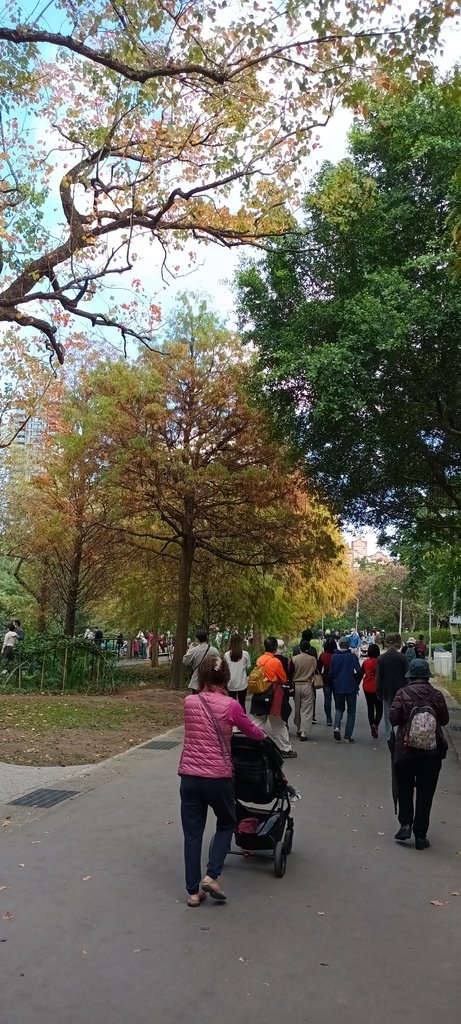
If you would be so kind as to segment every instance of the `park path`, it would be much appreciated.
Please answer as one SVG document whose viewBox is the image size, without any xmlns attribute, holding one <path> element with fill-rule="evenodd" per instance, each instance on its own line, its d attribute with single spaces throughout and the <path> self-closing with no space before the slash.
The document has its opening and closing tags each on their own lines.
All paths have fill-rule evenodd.
<svg viewBox="0 0 461 1024">
<path fill-rule="evenodd" d="M 184 901 L 177 775 L 179 745 L 168 751 L 133 750 L 64 785 L 82 794 L 43 813 L 8 807 L 11 820 L 0 836 L 0 926 L 1 1019 L 4 1024 L 152 1024 L 326 1024 L 335 1018 L 343 1024 L 391 1024 L 395 1019 L 410 1024 L 457 1023 L 460 1015 L 459 944 L 461 913 L 461 869 L 460 769 L 452 751 L 444 767 L 432 817 L 430 850 L 422 853 L 393 843 L 396 824 L 389 794 L 389 762 L 386 744 L 369 740 L 362 697 L 355 745 L 334 744 L 330 728 L 314 726 L 314 741 L 299 746 L 298 760 L 286 764 L 290 780 L 302 790 L 303 800 L 294 807 L 296 839 L 285 878 L 276 880 L 270 864 L 229 857 L 222 880 L 230 899 L 225 907 L 207 902 L 196 910 L 187 909 Z M 180 740 L 178 729 L 168 738 Z"/>
</svg>

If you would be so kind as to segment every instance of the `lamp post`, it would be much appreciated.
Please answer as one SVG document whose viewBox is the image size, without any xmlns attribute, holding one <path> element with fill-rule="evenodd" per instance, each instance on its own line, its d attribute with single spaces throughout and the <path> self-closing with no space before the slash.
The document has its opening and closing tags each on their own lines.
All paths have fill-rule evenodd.
<svg viewBox="0 0 461 1024">
<path fill-rule="evenodd" d="M 401 590 L 397 587 L 392 587 L 392 589 L 400 594 L 399 617 L 399 636 L 402 632 L 403 614 L 403 594 Z"/>
<path fill-rule="evenodd" d="M 359 610 L 359 598 L 357 595 L 356 602 L 355 623 L 355 628 L 357 632 L 358 630 Z"/>
</svg>

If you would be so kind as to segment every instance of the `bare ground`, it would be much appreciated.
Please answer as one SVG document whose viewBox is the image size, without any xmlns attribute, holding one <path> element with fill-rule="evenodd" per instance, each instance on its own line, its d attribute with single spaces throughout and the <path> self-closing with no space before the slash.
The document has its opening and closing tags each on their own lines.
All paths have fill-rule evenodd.
<svg viewBox="0 0 461 1024">
<path fill-rule="evenodd" d="M 12 764 L 37 766 L 68 765 L 96 763 L 125 750 L 181 723 L 183 718 L 183 694 L 162 689 L 130 691 L 112 696 L 54 695 L 0 695 L 0 761 Z"/>
</svg>

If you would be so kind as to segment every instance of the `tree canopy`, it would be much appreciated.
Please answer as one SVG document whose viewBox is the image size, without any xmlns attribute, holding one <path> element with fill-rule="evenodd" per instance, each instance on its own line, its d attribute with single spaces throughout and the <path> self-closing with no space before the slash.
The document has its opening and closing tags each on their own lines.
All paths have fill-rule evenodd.
<svg viewBox="0 0 461 1024">
<path fill-rule="evenodd" d="M 420 87 L 399 82 L 385 94 L 369 93 L 349 135 L 349 156 L 336 165 L 324 164 L 304 199 L 306 237 L 280 244 L 278 251 L 243 269 L 239 277 L 241 315 L 247 336 L 259 347 L 260 392 L 275 415 L 280 435 L 290 436 L 296 452 L 304 457 L 307 474 L 344 518 L 394 532 L 410 527 L 427 537 L 461 534 L 461 374 L 461 290 L 452 272 L 454 259 L 449 215 L 460 189 L 454 174 L 461 158 L 461 81 L 457 73 L 449 82 Z"/>
<path fill-rule="evenodd" d="M 122 5 L 100 0 L 62 0 L 26 17 L 14 3 L 7 4 L 0 28 L 0 272 L 3 276 L 0 298 L 0 321 L 20 331 L 34 332 L 62 362 L 65 339 L 77 323 L 103 330 L 117 328 L 126 340 L 132 337 L 153 342 L 161 311 L 150 287 L 145 295 L 135 263 L 152 244 L 151 267 L 172 272 L 182 250 L 193 267 L 196 241 L 225 245 L 262 244 L 293 227 L 300 186 L 298 167 L 316 143 L 317 132 L 340 100 L 355 104 L 369 81 L 387 82 L 392 67 L 423 78 L 444 21 L 457 11 L 457 3 L 419 0 L 402 8 L 388 0 L 339 0 L 266 2 L 210 0 L 199 4 L 182 0 L 128 0 Z M 118 294 L 117 280 L 125 273 L 127 296 Z"/>
</svg>

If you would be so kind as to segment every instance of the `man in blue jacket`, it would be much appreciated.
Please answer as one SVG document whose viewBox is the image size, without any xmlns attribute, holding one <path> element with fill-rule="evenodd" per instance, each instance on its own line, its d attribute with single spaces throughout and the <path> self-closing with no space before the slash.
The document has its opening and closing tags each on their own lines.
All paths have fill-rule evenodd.
<svg viewBox="0 0 461 1024">
<path fill-rule="evenodd" d="M 354 742 L 352 735 L 355 723 L 357 697 L 359 686 L 363 673 L 363 669 L 357 657 L 349 648 L 349 640 L 346 636 L 339 639 L 339 650 L 333 654 L 330 667 L 330 674 L 332 678 L 335 703 L 334 738 L 337 742 L 341 741 L 341 721 L 347 704 L 347 715 L 345 731 L 345 741 Z"/>
</svg>

